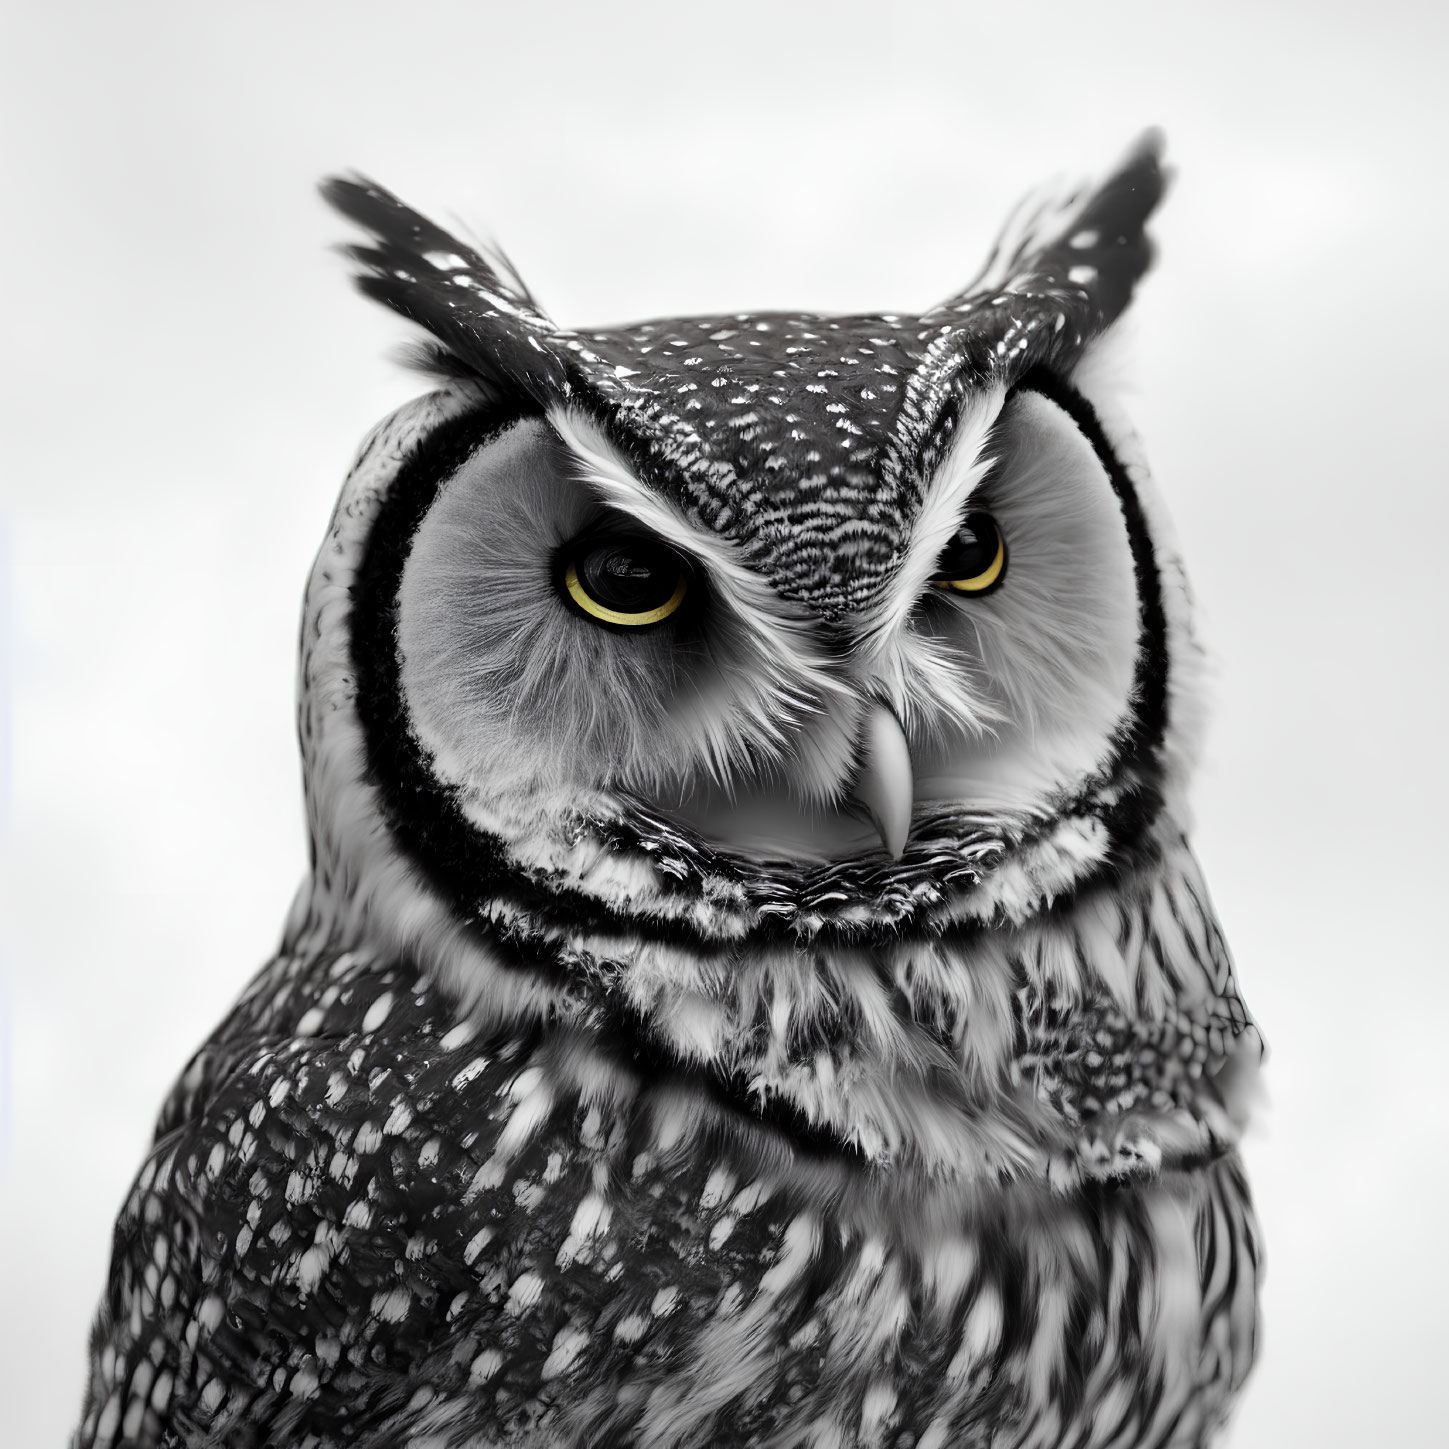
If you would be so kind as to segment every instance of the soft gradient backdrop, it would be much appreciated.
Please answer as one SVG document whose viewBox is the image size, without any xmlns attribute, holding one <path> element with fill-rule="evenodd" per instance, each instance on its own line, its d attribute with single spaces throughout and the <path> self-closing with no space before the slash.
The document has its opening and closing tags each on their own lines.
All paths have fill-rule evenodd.
<svg viewBox="0 0 1449 1449">
<path fill-rule="evenodd" d="M 311 189 L 323 171 L 361 167 L 425 210 L 502 238 L 553 315 L 569 324 L 750 307 L 919 308 L 973 272 L 1006 208 L 1028 184 L 1108 164 L 1145 123 L 1163 123 L 1180 177 L 1158 226 L 1163 261 L 1136 309 L 1136 416 L 1180 526 L 1218 666 L 1217 715 L 1199 788 L 1198 845 L 1272 1053 L 1269 1106 L 1248 1149 L 1269 1250 L 1265 1353 L 1229 1440 L 1237 1448 L 1443 1444 L 1449 1095 L 1445 916 L 1446 391 L 1446 12 L 1442 4 L 819 4 L 144 4 L 13 4 L 3 45 L 3 536 L 11 732 L 0 1015 L 0 1441 L 59 1446 L 78 1406 L 87 1323 L 103 1280 L 111 1221 L 146 1145 L 152 1113 L 184 1059 L 271 949 L 305 860 L 292 721 L 294 631 L 303 580 L 352 448 L 377 417 L 420 387 L 385 359 L 406 329 L 351 294 L 327 245 L 345 234 Z"/>
</svg>

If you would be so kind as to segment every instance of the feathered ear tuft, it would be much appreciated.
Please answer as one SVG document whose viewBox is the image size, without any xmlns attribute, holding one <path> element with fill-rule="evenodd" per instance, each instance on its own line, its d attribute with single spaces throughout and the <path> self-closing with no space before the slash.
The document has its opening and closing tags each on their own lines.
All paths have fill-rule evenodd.
<svg viewBox="0 0 1449 1449">
<path fill-rule="evenodd" d="M 1121 164 L 1100 185 L 1087 193 L 1075 214 L 1040 254 L 1039 263 L 1044 268 L 1066 264 L 1072 267 L 1091 267 L 1097 274 L 1092 290 L 1105 328 L 1127 308 L 1136 285 L 1152 264 L 1156 252 L 1144 228 L 1165 194 L 1171 174 L 1161 162 L 1166 138 L 1155 127 L 1141 136 Z"/>
<path fill-rule="evenodd" d="M 995 294 L 1030 299 L 1050 295 L 1068 302 L 1085 339 L 1108 328 L 1127 307 L 1136 285 L 1153 261 L 1153 249 L 1144 227 L 1163 197 L 1169 175 L 1162 163 L 1164 136 L 1155 128 L 1141 135 L 1122 162 L 1102 182 L 1047 199 L 1036 195 L 1017 207 L 1001 234 L 982 273 L 958 293 L 927 314 L 929 318 L 970 311 Z"/>
<path fill-rule="evenodd" d="M 375 244 L 344 246 L 343 252 L 359 266 L 356 282 L 361 291 L 429 331 L 438 340 L 410 353 L 409 361 L 432 375 L 475 377 L 494 385 L 521 388 L 545 405 L 568 391 L 564 358 L 554 344 L 558 332 L 500 250 L 487 254 L 462 242 L 363 176 L 327 178 L 319 187 L 327 202 L 372 235 Z"/>
</svg>

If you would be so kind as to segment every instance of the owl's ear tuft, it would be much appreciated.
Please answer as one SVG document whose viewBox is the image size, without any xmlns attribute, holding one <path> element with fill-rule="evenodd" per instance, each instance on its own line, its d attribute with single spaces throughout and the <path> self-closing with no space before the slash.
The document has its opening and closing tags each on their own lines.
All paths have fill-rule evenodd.
<svg viewBox="0 0 1449 1449">
<path fill-rule="evenodd" d="M 1096 275 L 1091 287 L 1105 329 L 1126 309 L 1138 282 L 1151 266 L 1156 252 L 1145 226 L 1162 200 L 1172 174 L 1162 163 L 1166 137 L 1155 127 L 1140 136 L 1124 159 L 1104 180 L 1086 194 L 1074 214 L 1042 251 L 1038 265 L 1091 269 Z"/>
<path fill-rule="evenodd" d="M 1027 301 L 1049 299 L 1052 306 L 1065 306 L 1080 327 L 1082 343 L 1111 326 L 1129 304 L 1136 285 L 1152 264 L 1153 250 L 1145 225 L 1163 197 L 1170 174 L 1163 163 L 1164 136 L 1154 128 L 1139 137 L 1123 160 L 1099 183 L 1051 193 L 1035 193 L 1019 204 L 1002 230 L 981 274 L 927 316 L 970 312 L 997 293 Z"/>
<path fill-rule="evenodd" d="M 463 242 L 402 202 L 394 194 L 362 175 L 326 178 L 318 185 L 322 195 L 338 212 L 373 235 L 376 247 L 347 247 L 345 253 L 377 275 L 389 270 L 396 281 L 398 269 L 451 279 L 466 273 L 472 286 L 486 289 L 521 313 L 546 322 L 545 314 L 506 254 L 496 244 L 480 249 Z"/>
<path fill-rule="evenodd" d="M 341 249 L 359 268 L 355 279 L 360 291 L 428 330 L 434 339 L 409 352 L 408 361 L 432 375 L 475 378 L 491 384 L 523 389 L 542 401 L 551 400 L 563 387 L 564 363 L 553 343 L 557 331 L 500 248 L 479 249 L 464 243 L 364 176 L 326 178 L 319 187 L 324 197 L 339 212 L 371 234 L 372 245 L 348 245 Z"/>
</svg>

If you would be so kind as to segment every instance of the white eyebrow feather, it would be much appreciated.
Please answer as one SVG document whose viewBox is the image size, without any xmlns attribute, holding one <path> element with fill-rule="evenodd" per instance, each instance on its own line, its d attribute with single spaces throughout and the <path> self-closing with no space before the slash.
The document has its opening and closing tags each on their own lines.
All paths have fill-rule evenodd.
<svg viewBox="0 0 1449 1449">
<path fill-rule="evenodd" d="M 973 396 L 962 408 L 952 444 L 928 481 L 901 561 L 878 602 L 864 614 L 857 627 L 860 669 L 885 696 L 908 729 L 912 721 L 933 715 L 979 737 L 992 734 L 1003 717 L 978 674 L 979 664 L 964 657 L 959 649 L 917 628 L 919 607 L 944 548 L 960 527 L 969 499 L 997 462 L 987 445 L 1005 402 L 1005 389 L 997 388 Z"/>
<path fill-rule="evenodd" d="M 966 501 L 990 471 L 995 460 L 986 452 L 986 442 L 1005 402 L 1005 389 L 997 388 L 974 396 L 963 406 L 951 447 L 928 481 L 921 507 L 913 523 L 903 559 L 880 599 L 863 617 L 858 631 L 866 661 L 878 658 L 898 636 L 905 621 L 918 604 L 943 549 L 960 526 Z"/>
</svg>

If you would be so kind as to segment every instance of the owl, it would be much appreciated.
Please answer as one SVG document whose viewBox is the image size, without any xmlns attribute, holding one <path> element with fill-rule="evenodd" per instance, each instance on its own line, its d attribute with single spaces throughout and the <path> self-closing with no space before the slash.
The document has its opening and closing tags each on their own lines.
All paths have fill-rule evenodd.
<svg viewBox="0 0 1449 1449">
<path fill-rule="evenodd" d="M 1111 391 L 1112 332 L 1152 256 L 1144 228 L 1165 187 L 1159 138 L 1149 134 L 1104 181 L 1019 210 L 975 282 L 921 315 L 729 314 L 582 331 L 556 326 L 502 257 L 467 246 L 365 179 L 331 180 L 324 193 L 371 240 L 352 249 L 362 290 L 425 330 L 417 357 L 436 387 L 377 426 L 348 476 L 305 594 L 298 711 L 312 860 L 278 950 L 179 1078 L 117 1225 L 76 1445 L 434 1448 L 533 1446 L 1096 1449 L 1208 1444 L 1254 1361 L 1260 1248 L 1237 1146 L 1262 1048 L 1185 831 L 1201 689 L 1186 583 L 1162 508 Z"/>
</svg>

